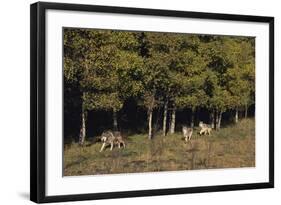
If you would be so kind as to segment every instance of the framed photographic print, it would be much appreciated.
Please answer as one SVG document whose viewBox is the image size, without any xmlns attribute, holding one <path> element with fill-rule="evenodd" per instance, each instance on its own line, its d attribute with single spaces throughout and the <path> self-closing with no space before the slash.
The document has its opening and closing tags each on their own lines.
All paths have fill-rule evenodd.
<svg viewBox="0 0 281 205">
<path fill-rule="evenodd" d="M 274 188 L 274 17 L 238 15 L 102 6 L 38 2 L 31 5 L 31 153 L 30 199 L 36 203 L 146 196 L 266 188 Z"/>
</svg>

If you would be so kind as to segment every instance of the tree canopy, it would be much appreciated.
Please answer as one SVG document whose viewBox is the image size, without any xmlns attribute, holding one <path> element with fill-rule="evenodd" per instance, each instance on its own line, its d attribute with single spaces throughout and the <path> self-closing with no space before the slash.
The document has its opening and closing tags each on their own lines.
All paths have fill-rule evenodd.
<svg viewBox="0 0 281 205">
<path fill-rule="evenodd" d="M 149 138 L 152 138 L 153 111 L 163 109 L 163 132 L 166 133 L 166 120 L 170 119 L 170 127 L 175 126 L 176 118 L 176 110 L 191 109 L 192 126 L 196 110 L 207 109 L 213 121 L 211 123 L 219 127 L 222 114 L 227 112 L 244 110 L 247 117 L 247 108 L 255 103 L 255 39 L 251 37 L 165 33 L 153 32 L 138 32 L 103 30 L 71 28 L 64 28 L 64 78 L 65 90 L 70 93 L 76 91 L 76 97 L 65 100 L 65 112 L 69 112 L 67 104 L 74 104 L 81 105 L 81 126 L 80 135 L 82 144 L 85 137 L 87 112 L 102 110 L 113 114 L 114 127 L 117 128 L 118 113 L 129 99 L 135 99 L 137 105 L 146 109 L 149 131 Z M 170 111 L 173 117 L 166 117 Z"/>
</svg>

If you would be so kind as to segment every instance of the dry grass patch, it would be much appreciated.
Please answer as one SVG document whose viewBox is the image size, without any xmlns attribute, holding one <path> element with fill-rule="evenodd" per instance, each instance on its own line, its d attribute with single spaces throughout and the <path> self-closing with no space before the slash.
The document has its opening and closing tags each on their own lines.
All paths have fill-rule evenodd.
<svg viewBox="0 0 281 205">
<path fill-rule="evenodd" d="M 112 152 L 108 148 L 103 152 L 99 152 L 102 143 L 96 143 L 88 142 L 82 147 L 75 143 L 68 144 L 65 148 L 64 153 L 64 175 L 68 176 L 83 175 L 106 174 L 127 173 L 146 172 L 165 171 L 188 170 L 201 169 L 224 168 L 255 167 L 255 129 L 254 118 L 240 121 L 237 125 L 233 125 L 223 128 L 219 131 L 214 131 L 211 136 L 201 136 L 195 131 L 191 141 L 185 143 L 181 133 L 178 133 L 164 137 L 159 134 L 152 140 L 148 140 L 146 135 L 138 135 L 128 136 L 125 149 L 115 147 Z"/>
</svg>

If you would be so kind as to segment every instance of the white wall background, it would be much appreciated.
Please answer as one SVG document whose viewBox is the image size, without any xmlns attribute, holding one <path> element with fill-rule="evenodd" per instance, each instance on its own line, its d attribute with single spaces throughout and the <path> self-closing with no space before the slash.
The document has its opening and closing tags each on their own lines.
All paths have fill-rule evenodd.
<svg viewBox="0 0 281 205">
<path fill-rule="evenodd" d="M 11 0 L 10 1 L 1 1 L 0 12 L 0 111 L 0 204 L 32 204 L 29 200 L 29 5 L 35 1 Z M 280 7 L 277 0 L 233 0 L 229 1 L 223 0 L 175 0 L 171 1 L 157 0 L 86 0 L 82 1 L 74 0 L 60 0 L 60 2 L 92 4 L 104 5 L 166 9 L 193 11 L 225 13 L 275 16 L 275 22 L 275 97 L 275 126 L 278 128 L 281 121 L 281 109 L 277 105 L 281 105 L 281 95 L 278 90 L 281 86 L 281 71 L 278 69 L 281 63 L 280 58 L 277 58 L 281 48 L 280 42 L 281 30 L 281 18 Z M 276 204 L 280 201 L 281 181 L 281 167 L 280 158 L 281 152 L 278 148 L 281 142 L 276 131 L 275 143 L 276 189 L 240 191 L 169 196 L 135 198 L 77 202 L 70 202 L 66 204 L 134 204 L 134 205 L 151 203 L 160 204 L 214 204 L 218 205 L 223 204 L 233 205 L 242 204 Z"/>
</svg>

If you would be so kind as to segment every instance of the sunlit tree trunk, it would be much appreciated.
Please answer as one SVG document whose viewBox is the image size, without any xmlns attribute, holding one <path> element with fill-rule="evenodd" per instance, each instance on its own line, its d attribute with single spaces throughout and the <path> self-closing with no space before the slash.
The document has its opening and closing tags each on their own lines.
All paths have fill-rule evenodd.
<svg viewBox="0 0 281 205">
<path fill-rule="evenodd" d="M 176 114 L 176 109 L 175 106 L 172 110 L 171 116 L 170 131 L 171 134 L 175 133 L 175 128 Z"/>
<path fill-rule="evenodd" d="M 148 139 L 152 139 L 152 120 L 153 114 L 152 110 L 148 110 L 148 130 L 149 128 L 148 133 Z"/>
<path fill-rule="evenodd" d="M 84 144 L 86 135 L 86 112 L 82 107 L 81 120 L 81 124 L 79 138 L 79 144 L 82 145 Z"/>
<path fill-rule="evenodd" d="M 238 109 L 239 108 L 236 108 L 235 115 L 235 123 L 238 123 L 239 114 Z"/>
<path fill-rule="evenodd" d="M 215 127 L 215 114 L 213 110 L 211 113 L 211 126 L 213 130 Z"/>
<path fill-rule="evenodd" d="M 221 124 L 222 112 L 220 111 L 218 111 L 217 116 L 217 124 L 216 128 L 219 130 L 221 126 Z"/>
<path fill-rule="evenodd" d="M 166 100 L 164 106 L 163 121 L 163 136 L 166 136 L 167 124 L 167 117 L 168 107 L 168 103 Z"/>
<path fill-rule="evenodd" d="M 113 127 L 114 131 L 117 131 L 118 130 L 118 126 L 117 113 L 114 109 L 113 111 Z"/>
<path fill-rule="evenodd" d="M 215 109 L 213 113 L 215 114 L 213 114 L 214 118 L 213 120 L 214 122 L 214 128 L 212 128 L 216 130 L 217 128 L 217 112 Z"/>
</svg>

